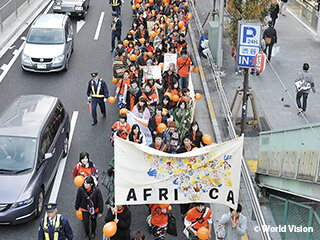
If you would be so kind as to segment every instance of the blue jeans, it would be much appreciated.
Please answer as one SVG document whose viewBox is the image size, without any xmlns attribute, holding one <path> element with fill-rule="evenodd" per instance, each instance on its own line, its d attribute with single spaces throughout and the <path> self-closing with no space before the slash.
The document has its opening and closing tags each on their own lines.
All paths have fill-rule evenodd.
<svg viewBox="0 0 320 240">
<path fill-rule="evenodd" d="M 115 38 L 117 38 L 118 44 L 121 40 L 121 31 L 112 31 L 112 43 L 111 41 L 112 46 L 111 47 L 113 51 L 115 48 Z"/>
<path fill-rule="evenodd" d="M 301 108 L 301 97 L 303 97 L 303 104 L 302 109 L 305 113 L 307 107 L 307 103 L 308 93 L 297 92 L 296 99 L 297 105 L 300 110 Z"/>
<path fill-rule="evenodd" d="M 102 114 L 106 114 L 106 109 L 105 104 L 103 100 L 103 98 L 98 98 L 92 97 L 91 103 L 92 113 L 93 122 L 96 122 L 97 120 L 97 113 L 96 109 L 98 104 L 99 104 L 100 108 Z"/>
<path fill-rule="evenodd" d="M 181 90 L 184 88 L 188 88 L 188 78 L 190 77 L 181 77 L 180 76 L 179 83 Z"/>
</svg>

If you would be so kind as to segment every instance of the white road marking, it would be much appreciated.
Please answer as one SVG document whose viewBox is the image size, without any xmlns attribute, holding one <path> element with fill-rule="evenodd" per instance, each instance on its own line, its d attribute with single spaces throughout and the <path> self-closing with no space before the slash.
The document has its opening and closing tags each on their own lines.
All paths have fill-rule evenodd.
<svg viewBox="0 0 320 240">
<path fill-rule="evenodd" d="M 78 33 L 82 27 L 83 27 L 86 22 L 83 20 L 79 20 L 81 21 L 77 21 L 77 28 L 76 33 Z"/>
<path fill-rule="evenodd" d="M 99 37 L 100 31 L 102 26 L 103 20 L 105 13 L 106 12 L 101 12 L 100 18 L 98 24 L 94 38 L 94 40 L 97 40 Z"/>
<path fill-rule="evenodd" d="M 68 155 L 65 158 L 61 159 L 55 179 L 52 189 L 51 194 L 49 199 L 49 203 L 56 203 L 63 175 Z M 70 124 L 69 144 L 69 149 L 70 151 L 71 141 L 72 143 L 73 134 L 75 129 L 76 123 L 78 116 L 79 112 L 78 111 L 74 111 L 72 115 L 71 121 Z"/>
<path fill-rule="evenodd" d="M 13 57 L 8 64 L 3 64 L 1 67 L 1 68 L 3 71 L 1 75 L 0 76 L 0 84 L 4 78 L 16 60 L 22 51 L 24 46 L 24 44 L 23 42 L 19 49 L 14 50 L 13 55 L 14 55 Z"/>
</svg>

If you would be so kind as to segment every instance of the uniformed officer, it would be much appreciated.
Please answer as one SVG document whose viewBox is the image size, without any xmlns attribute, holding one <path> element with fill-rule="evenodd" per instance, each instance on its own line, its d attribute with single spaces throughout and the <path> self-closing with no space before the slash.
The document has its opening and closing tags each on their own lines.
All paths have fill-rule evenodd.
<svg viewBox="0 0 320 240">
<path fill-rule="evenodd" d="M 93 121 L 92 124 L 93 125 L 97 124 L 97 111 L 96 113 L 97 104 L 99 104 L 102 115 L 103 113 L 103 118 L 106 118 L 106 111 L 105 102 L 106 102 L 109 95 L 107 85 L 104 80 L 100 79 L 98 74 L 97 72 L 92 72 L 94 73 L 91 73 L 92 78 L 89 82 L 88 84 L 87 93 L 88 101 L 91 102 L 92 114 Z"/>
<path fill-rule="evenodd" d="M 119 20 L 118 15 L 116 11 L 114 11 L 112 12 L 113 20 L 111 25 L 112 33 L 112 38 L 111 45 L 112 43 L 111 49 L 111 53 L 114 50 L 115 46 L 115 38 L 117 38 L 119 44 L 120 40 L 121 42 L 121 37 L 122 23 L 120 19 Z"/>
<path fill-rule="evenodd" d="M 121 10 L 122 0 L 109 0 L 109 3 L 112 7 L 112 11 L 118 12 L 116 13 L 119 15 L 121 15 Z"/>
<path fill-rule="evenodd" d="M 74 239 L 73 233 L 68 221 L 63 215 L 59 214 L 57 214 L 57 204 L 53 203 L 49 203 L 45 205 L 45 207 L 46 213 L 44 218 L 41 219 L 40 223 L 38 236 L 38 240 L 70 240 Z"/>
</svg>

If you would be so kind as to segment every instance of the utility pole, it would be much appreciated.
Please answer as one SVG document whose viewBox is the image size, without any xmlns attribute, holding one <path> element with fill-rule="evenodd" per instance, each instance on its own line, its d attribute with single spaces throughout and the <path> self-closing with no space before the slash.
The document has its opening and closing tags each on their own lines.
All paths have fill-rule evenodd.
<svg viewBox="0 0 320 240">
<path fill-rule="evenodd" d="M 242 108 L 241 126 L 241 133 L 242 135 L 245 131 L 247 119 L 247 106 L 248 94 L 249 77 L 248 68 L 244 68 L 244 73 L 243 90 Z"/>
</svg>

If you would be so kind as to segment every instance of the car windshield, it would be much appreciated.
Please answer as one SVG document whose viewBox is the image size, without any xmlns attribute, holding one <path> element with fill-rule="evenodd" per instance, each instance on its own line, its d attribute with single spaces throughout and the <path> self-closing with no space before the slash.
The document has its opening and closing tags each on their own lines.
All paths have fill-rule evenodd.
<svg viewBox="0 0 320 240">
<path fill-rule="evenodd" d="M 64 42 L 64 31 L 61 29 L 43 29 L 33 28 L 31 30 L 27 40 L 27 43 L 36 44 L 63 44 Z"/>
<path fill-rule="evenodd" d="M 16 137 L 10 137 L 0 136 L 0 174 L 7 174 L 27 172 L 33 168 L 35 160 L 36 146 L 36 139 L 32 138 Z"/>
</svg>

